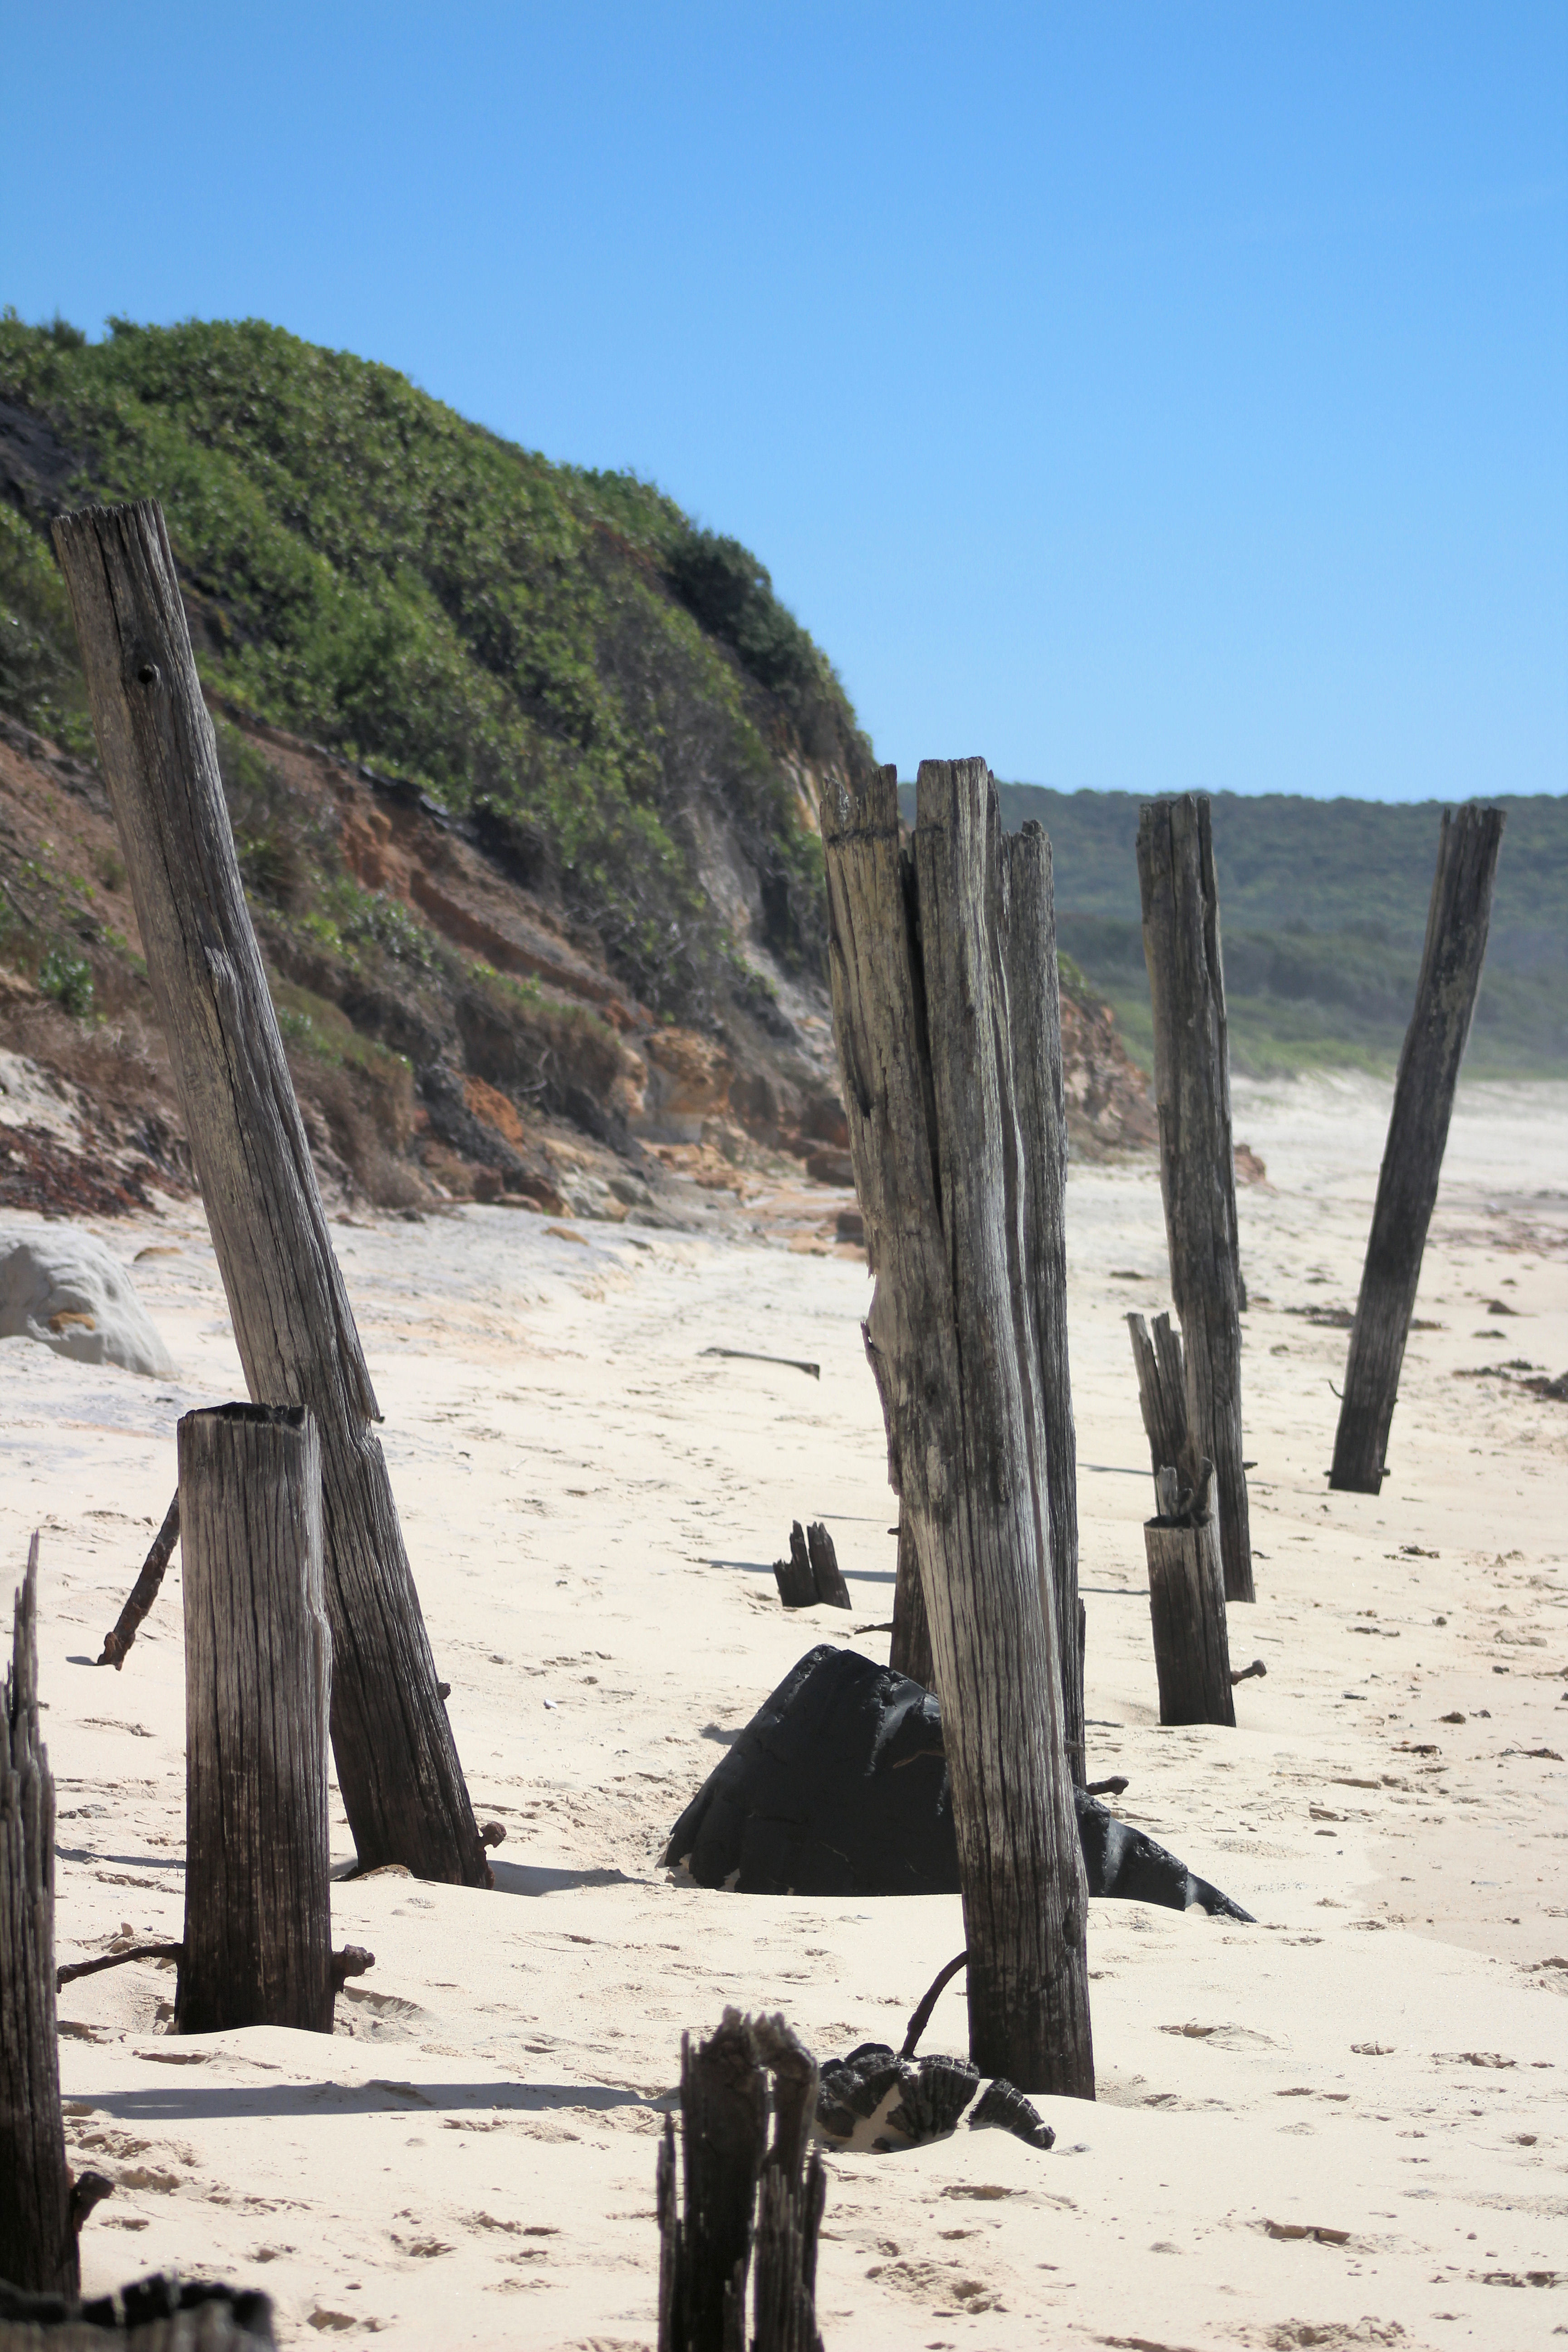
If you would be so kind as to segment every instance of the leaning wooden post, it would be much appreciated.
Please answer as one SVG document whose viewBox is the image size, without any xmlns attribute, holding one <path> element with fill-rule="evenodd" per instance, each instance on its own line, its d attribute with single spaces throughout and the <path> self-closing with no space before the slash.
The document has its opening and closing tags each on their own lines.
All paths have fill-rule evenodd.
<svg viewBox="0 0 1568 2352">
<path fill-rule="evenodd" d="M 1384 1474 L 1384 1456 L 1427 1234 L 1436 1200 L 1459 1067 L 1467 1044 L 1484 960 L 1504 817 L 1503 812 L 1471 803 L 1443 816 L 1415 1010 L 1404 1042 L 1347 1366 L 1330 1484 L 1335 1489 L 1377 1494 Z"/>
<path fill-rule="evenodd" d="M 1076 1783 L 1084 1781 L 1083 1604 L 1079 1597 L 1076 1447 L 1068 1333 L 1066 1236 L 1067 1131 L 1051 845 L 1039 823 L 1031 820 L 1000 842 L 1004 878 L 1005 963 L 1016 1103 L 1026 1178 L 1024 1189 L 1025 1261 L 1046 1442 L 1046 1487 L 1065 1738 L 1069 1769 Z"/>
<path fill-rule="evenodd" d="M 1212 1465 L 1200 1463 L 1195 1487 L 1182 1486 L 1173 1466 L 1162 1467 L 1156 1477 L 1157 1517 L 1144 1523 L 1152 1636 L 1163 1725 L 1210 1724 L 1234 1727 L 1235 1720 L 1222 1566 L 1215 1522 L 1210 1511 Z"/>
<path fill-rule="evenodd" d="M 185 1663 L 187 1805 L 184 1947 L 174 2004 L 176 2031 L 203 2033 L 259 2023 L 331 2032 L 333 2019 L 327 1801 L 328 1718 L 332 1646 L 322 1603 L 321 1451 L 313 1416 L 301 1408 L 232 1404 L 186 1414 L 178 1426 Z"/>
<path fill-rule="evenodd" d="M 156 501 L 63 516 L 53 537 L 71 598 L 102 767 L 125 855 L 154 1002 L 168 1048 L 246 1379 L 256 1402 L 308 1404 L 320 1425 L 329 1612 L 334 1648 L 332 1731 L 340 1788 L 363 1865 L 403 1862 L 419 1876 L 483 1885 L 490 1879 L 444 1705 L 374 1422 L 381 1416 L 335 1256 L 241 884 L 209 720 L 192 655 L 174 560 Z"/>
<path fill-rule="evenodd" d="M 1143 804 L 1137 843 L 1144 947 L 1152 992 L 1162 1181 L 1173 1288 L 1185 1353 L 1189 1442 L 1192 1453 L 1214 1463 L 1226 1594 L 1232 1601 L 1255 1600 L 1242 1436 L 1239 1312 L 1245 1302 L 1239 1262 L 1227 1041 L 1216 882 L 1207 796 L 1186 796 Z"/>
<path fill-rule="evenodd" d="M 67 2161 L 58 2076 L 54 1935 L 55 1791 L 47 1749 L 40 1740 L 37 1639 L 37 1537 L 35 1533 L 15 1608 L 13 1656 L 5 1685 L 5 1748 L 0 1757 L 0 2277 L 25 2290 L 75 2295 L 79 2281 L 78 2243 L 72 2211 L 72 2176 Z"/>
<path fill-rule="evenodd" d="M 920 1559 L 952 1784 L 968 1951 L 971 2055 L 981 2071 L 1032 2090 L 1092 2096 L 1093 2073 L 1086 1966 L 1087 1895 L 1063 1724 L 1037 1366 L 1019 1329 L 1017 1301 L 1026 1297 L 1022 1194 L 1024 1173 L 999 929 L 999 884 L 990 779 L 983 761 L 921 764 L 912 856 L 900 850 L 895 771 L 826 786 L 822 802 L 836 1036 L 857 1181 L 876 1286 L 864 1336 L 888 1422 L 889 1461 Z"/>
</svg>

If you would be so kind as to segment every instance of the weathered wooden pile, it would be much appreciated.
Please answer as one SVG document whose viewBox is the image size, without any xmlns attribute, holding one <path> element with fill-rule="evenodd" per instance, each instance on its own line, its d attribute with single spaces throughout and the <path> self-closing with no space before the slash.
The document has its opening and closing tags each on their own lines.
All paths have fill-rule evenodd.
<svg viewBox="0 0 1568 2352">
<path fill-rule="evenodd" d="M 1003 844 L 994 786 L 982 760 L 921 764 L 912 845 L 903 843 L 893 769 L 829 788 L 823 801 L 835 1027 L 852 1158 L 876 1286 L 864 1336 L 886 1417 L 890 1470 L 919 1585 L 943 1718 L 969 1950 L 970 2053 L 984 2074 L 1005 2075 L 1024 2090 L 1094 2095 L 1086 1951 L 1087 1893 L 1072 1803 L 1074 1764 L 1081 1780 L 1082 1699 L 1074 1546 L 1053 1554 L 1050 1453 L 1071 1423 L 1047 1293 L 1059 1291 L 1062 1108 L 1039 1025 L 1056 1009 L 1054 984 L 1011 991 L 1007 975 L 1020 958 L 1039 960 L 1048 940 L 1049 853 L 1037 827 Z"/>
<path fill-rule="evenodd" d="M 267 2023 L 331 2032 L 336 1992 L 372 1956 L 331 1950 L 326 1798 L 329 1738 L 362 1868 L 396 1861 L 426 1879 L 490 1883 L 374 1430 L 378 1407 L 333 1250 L 245 898 L 172 554 L 155 503 L 65 516 L 55 539 L 74 608 L 100 756 L 250 1398 L 181 1421 L 178 1492 L 101 1661 L 121 1665 L 180 1540 L 186 1661 L 187 1909 L 177 1959 L 176 2032 Z M 1084 1621 L 1078 1583 L 1077 1471 L 1066 1309 L 1066 1131 L 1050 845 L 1037 824 L 1006 836 L 984 761 L 923 763 L 912 832 L 900 822 L 894 770 L 832 784 L 823 805 L 835 1028 L 854 1171 L 875 1288 L 863 1335 L 883 1407 L 900 1535 L 890 1677 L 937 1696 L 967 1946 L 970 2059 L 941 2063 L 1036 2091 L 1093 2097 L 1084 1843 L 1117 1826 L 1085 1790 Z M 1162 1722 L 1235 1725 L 1230 1658 L 1226 1607 L 1254 1599 L 1242 1419 L 1240 1261 L 1217 886 L 1207 801 L 1188 796 L 1148 803 L 1137 838 L 1172 1295 L 1179 1320 L 1129 1318 L 1157 1502 L 1145 1538 Z M 817 2352 L 814 2277 L 824 2196 L 815 2061 L 781 2021 L 727 2012 L 712 2038 L 682 2053 L 682 2186 L 671 2119 L 658 2161 L 660 2352 L 725 2352 L 748 2338 L 762 2352 Z M 52 1783 L 38 1732 L 36 1540 L 17 1601 L 0 1773 L 0 2280 L 69 2299 L 78 2286 L 77 2231 L 103 2183 L 67 2168 L 56 2064 Z M 1331 1483 L 1375 1495 L 1485 940 L 1502 818 L 1474 807 L 1444 823 L 1416 1011 L 1405 1047 L 1354 1330 Z M 827 1528 L 796 1524 L 776 1577 L 785 1607 L 850 1606 Z M 244 2316 L 204 2318 L 202 2341 L 269 2340 L 263 2297 Z M 129 1951 L 58 1971 L 61 1981 L 138 1955 Z"/>
<path fill-rule="evenodd" d="M 1152 1003 L 1162 1186 L 1179 1334 L 1167 1316 L 1128 1318 L 1159 1507 L 1145 1530 L 1162 1723 L 1234 1724 L 1233 1684 L 1264 1669 L 1229 1673 L 1226 1608 L 1254 1598 L 1242 1429 L 1240 1318 L 1247 1298 L 1239 1255 L 1218 895 L 1207 800 L 1191 796 L 1145 805 L 1137 842 L 1145 952 Z M 1376 1495 L 1386 1474 L 1386 1444 L 1459 1069 L 1479 983 L 1503 821 L 1501 813 L 1471 804 L 1443 819 L 1416 1004 L 1404 1046 L 1350 1352 L 1330 1486 Z"/>
</svg>

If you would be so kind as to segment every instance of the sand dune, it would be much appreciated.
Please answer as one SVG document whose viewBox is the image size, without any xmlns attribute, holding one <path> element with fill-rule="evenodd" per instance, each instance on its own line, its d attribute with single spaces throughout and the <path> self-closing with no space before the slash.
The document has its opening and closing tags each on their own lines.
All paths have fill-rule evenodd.
<svg viewBox="0 0 1568 2352">
<path fill-rule="evenodd" d="M 1151 1495 L 1123 1314 L 1167 1303 L 1158 1188 L 1150 1161 L 1075 1169 L 1068 1194 L 1092 1771 L 1129 1776 L 1120 1807 L 1258 1916 L 1254 1927 L 1097 1902 L 1089 1924 L 1099 2103 L 1041 2102 L 1058 2135 L 1050 2156 L 978 2132 L 899 2157 L 831 2155 L 819 2312 L 828 2347 L 1541 2346 L 1568 2327 L 1568 1410 L 1523 1386 L 1568 1364 L 1568 1088 L 1475 1088 L 1461 1098 L 1419 1307 L 1382 1496 L 1330 1496 L 1325 1484 L 1346 1335 L 1323 1312 L 1352 1306 L 1386 1114 L 1386 1088 L 1349 1080 L 1237 1091 L 1237 1127 L 1269 1169 L 1240 1199 L 1250 1308 L 1245 1369 L 1259 1603 L 1232 1612 L 1232 1655 L 1268 1665 L 1238 1691 L 1236 1732 L 1158 1727 L 1140 1529 Z M 340 2003 L 336 2038 L 263 2031 L 178 2041 L 163 2033 L 173 1975 L 141 1964 L 67 1988 L 60 2031 L 73 2147 L 120 2182 L 83 2238 L 90 2291 L 164 2263 L 267 2285 L 285 2343 L 374 2331 L 394 2346 L 646 2346 L 653 2342 L 655 2146 L 684 2027 L 710 2031 L 725 2002 L 783 2010 L 821 2055 L 890 2037 L 962 1937 L 957 1898 L 870 1904 L 749 1900 L 676 1884 L 656 1865 L 661 1838 L 731 1733 L 811 1641 L 837 1636 L 883 1657 L 895 1550 L 879 1414 L 858 1333 L 868 1290 L 859 1262 L 778 1244 L 583 1224 L 569 1243 L 527 1214 L 473 1207 L 447 1218 L 336 1228 L 377 1385 L 407 1538 L 477 1808 L 507 1826 L 493 1895 L 379 1876 L 334 1890 L 334 1930 L 378 1955 Z M 178 1413 L 242 1391 L 200 1211 L 96 1227 L 135 1276 L 182 1373 L 159 1382 L 0 1342 L 6 1389 L 0 1549 L 19 1571 L 27 1530 L 42 1528 L 43 1689 L 60 1801 L 60 1958 L 181 1929 L 184 1725 L 177 1570 L 121 1675 L 90 1666 L 172 1491 Z M 768 1568 L 795 1517 L 829 1522 L 857 1607 L 785 1619 Z M 713 1345 L 820 1360 L 822 1376 L 703 1355 Z M 963 2049 L 962 1994 L 947 1993 L 924 2046 Z"/>
</svg>

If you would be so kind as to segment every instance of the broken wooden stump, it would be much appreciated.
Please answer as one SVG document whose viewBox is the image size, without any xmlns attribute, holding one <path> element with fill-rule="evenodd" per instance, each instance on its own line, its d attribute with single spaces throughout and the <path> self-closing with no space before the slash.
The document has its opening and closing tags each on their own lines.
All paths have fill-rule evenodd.
<svg viewBox="0 0 1568 2352">
<path fill-rule="evenodd" d="M 853 1602 L 837 1560 L 836 1550 L 825 1524 L 817 1521 L 805 1529 L 798 1521 L 792 1525 L 789 1559 L 774 1562 L 773 1570 L 783 1604 L 788 1610 L 822 1604 L 849 1610 Z"/>
<path fill-rule="evenodd" d="M 809 1525 L 806 1531 L 807 1552 L 817 1599 L 826 1605 L 849 1610 L 852 1606 L 851 1597 L 837 1559 L 836 1548 L 825 1523 L 816 1522 Z"/>
<path fill-rule="evenodd" d="M 334 1252 L 239 872 L 209 718 L 193 656 L 174 560 L 155 500 L 64 515 L 54 523 L 55 550 L 70 595 L 102 772 L 121 837 L 160 1029 L 165 1040 L 249 1393 L 258 1402 L 307 1404 L 317 1419 L 321 1451 L 327 1608 L 335 1643 L 331 1735 L 342 1799 L 363 1864 L 405 1863 L 422 1877 L 483 1886 L 491 1883 L 445 1707 L 374 1424 L 380 1412 Z"/>
<path fill-rule="evenodd" d="M 864 1333 L 888 1427 L 889 1470 L 913 1532 L 943 1717 L 969 1948 L 970 2055 L 983 2072 L 1058 2095 L 1093 2096 L 1084 1875 L 1074 1824 L 1050 1541 L 1047 1444 L 1026 1260 L 1024 1154 L 1005 967 L 1000 825 L 994 783 L 983 760 L 921 764 L 912 849 L 903 849 L 895 770 L 830 779 L 821 795 L 835 1032 L 856 1181 L 877 1283 Z"/>
<path fill-rule="evenodd" d="M 1239 1313 L 1246 1300 L 1239 1261 L 1226 1024 L 1217 894 L 1208 798 L 1188 795 L 1143 804 L 1137 844 L 1144 950 L 1151 987 L 1162 1184 L 1173 1289 L 1184 1342 L 1189 1443 L 1193 1458 L 1205 1456 L 1214 1464 L 1221 1555 L 1226 1599 L 1250 1602 L 1254 1591 L 1242 1430 Z"/>
<path fill-rule="evenodd" d="M 186 1676 L 187 1822 L 185 1931 L 175 2002 L 175 2031 L 196 2033 L 263 2023 L 331 2032 L 333 2018 L 327 1802 L 328 1722 L 332 1646 L 322 1602 L 321 1454 L 313 1416 L 301 1407 L 233 1404 L 184 1415 L 178 1428 Z"/>
<path fill-rule="evenodd" d="M 47 1750 L 40 1738 L 37 1633 L 38 1538 L 35 1532 L 15 1606 L 13 1652 L 5 1684 L 4 1753 L 0 1753 L 0 2277 L 23 2289 L 74 2294 L 79 2278 L 72 2175 L 67 2160 L 59 2089 L 54 1949 L 55 1790 Z"/>
<path fill-rule="evenodd" d="M 1205 1459 L 1200 1464 L 1197 1487 L 1181 1489 L 1174 1467 L 1163 1467 L 1156 1479 L 1159 1515 L 1144 1524 L 1152 1624 L 1162 1725 L 1211 1724 L 1235 1727 L 1228 1648 L 1226 1600 L 1217 1530 L 1210 1507 L 1213 1470 Z"/>
<path fill-rule="evenodd" d="M 0 2279 L 0 2352 L 110 2352 L 117 2340 L 136 2352 L 262 2352 L 275 2347 L 271 2301 L 263 2292 L 185 2281 L 172 2273 L 144 2277 L 111 2294 L 79 2302 L 66 2294 L 22 2293 Z"/>
<path fill-rule="evenodd" d="M 774 1562 L 773 1570 L 783 1605 L 788 1610 L 816 1606 L 817 1595 L 804 1530 L 796 1521 L 792 1528 L 788 1558 Z"/>
<path fill-rule="evenodd" d="M 1385 1470 L 1386 1446 L 1457 1087 L 1484 961 L 1504 813 L 1471 803 L 1443 817 L 1415 1009 L 1405 1038 L 1347 1364 L 1330 1484 L 1336 1490 L 1378 1494 Z"/>
<path fill-rule="evenodd" d="M 660 2230 L 658 2352 L 822 2352 L 815 2316 L 816 2255 L 826 2187 L 820 2154 L 806 2149 L 817 2098 L 817 2066 L 782 2017 L 745 2017 L 727 2007 L 717 2032 L 694 2048 L 689 2035 L 683 2035 L 680 2090 L 680 2190 L 678 2196 L 675 2125 L 668 2116 L 657 2167 L 657 2210 Z M 773 2077 L 773 2135 L 768 2141 L 768 2075 Z M 746 2326 L 750 2279 L 752 2325 Z"/>
<path fill-rule="evenodd" d="M 1184 1358 L 1181 1335 L 1173 1328 L 1168 1313 L 1155 1317 L 1152 1331 L 1142 1314 L 1130 1313 L 1127 1317 L 1138 1381 L 1141 1411 L 1151 1451 L 1151 1467 L 1156 1474 L 1163 1466 L 1173 1465 L 1184 1486 L 1195 1484 L 1197 1463 L 1191 1451 L 1187 1421 Z"/>
</svg>

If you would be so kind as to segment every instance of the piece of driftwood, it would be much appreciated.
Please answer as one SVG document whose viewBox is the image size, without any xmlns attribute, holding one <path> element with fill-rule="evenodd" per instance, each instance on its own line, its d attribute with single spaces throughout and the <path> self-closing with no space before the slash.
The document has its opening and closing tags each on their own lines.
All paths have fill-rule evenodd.
<svg viewBox="0 0 1568 2352">
<path fill-rule="evenodd" d="M 959 1893 L 960 1871 L 941 1708 L 935 1695 L 858 1654 L 825 1642 L 806 1654 L 764 1703 L 708 1777 L 675 1825 L 662 1857 L 665 1867 L 686 1866 L 699 1885 L 747 1894 L 856 1897 Z M 1245 1920 L 1250 1916 L 1141 1831 L 1119 1819 L 1082 1790 L 1075 1790 L 1074 1808 L 1088 1894 L 1186 1910 L 1195 1903 L 1212 1915 Z"/>
<path fill-rule="evenodd" d="M 173 2273 L 149 2276 L 111 2294 L 82 2302 L 60 2294 L 25 2294 L 0 2279 L 0 2352 L 108 2352 L 116 2343 L 127 2352 L 254 2352 L 275 2346 L 270 2298 L 258 2291 L 184 2281 Z"/>
<path fill-rule="evenodd" d="M 184 1415 L 178 1432 L 184 1573 L 187 1775 L 184 1947 L 174 2000 L 176 2032 L 203 2033 L 262 2023 L 331 2032 L 333 2015 L 327 1802 L 328 1722 L 332 1647 L 322 1601 L 321 1451 L 313 1416 L 303 1408 L 233 1404 Z"/>
<path fill-rule="evenodd" d="M 1217 1531 L 1211 1507 L 1212 1465 L 1201 1461 L 1196 1488 L 1179 1488 L 1177 1470 L 1167 1465 L 1156 1475 L 1158 1515 L 1144 1524 L 1153 1647 L 1160 1698 L 1160 1720 L 1164 1725 L 1205 1723 L 1234 1727 L 1235 1715 L 1229 1660 L 1226 1599 Z"/>
<path fill-rule="evenodd" d="M 847 1583 L 837 1563 L 836 1549 L 826 1526 L 821 1522 L 809 1523 L 806 1531 L 807 1552 L 817 1600 L 825 1605 L 849 1610 L 853 1605 Z"/>
<path fill-rule="evenodd" d="M 1152 998 L 1162 1185 L 1174 1304 L 1182 1327 L 1186 1381 L 1189 1482 L 1194 1458 L 1206 1456 L 1215 1465 L 1219 1537 L 1226 1599 L 1251 1602 L 1254 1590 L 1242 1429 L 1240 1311 L 1246 1303 L 1239 1260 L 1227 1036 L 1216 882 L 1207 796 L 1186 795 L 1143 804 L 1137 842 L 1143 940 Z"/>
<path fill-rule="evenodd" d="M 195 667 L 174 558 L 155 501 L 66 515 L 54 523 L 55 548 L 70 593 L 101 766 L 120 833 L 161 1031 L 166 1043 L 247 1386 L 256 1402 L 307 1404 L 320 1424 L 329 1614 L 335 1649 L 331 1728 L 340 1790 L 363 1864 L 404 1863 L 421 1876 L 485 1886 L 491 1878 L 468 1797 L 374 1423 L 380 1414 L 328 1227 L 239 874 L 207 711 Z"/>
<path fill-rule="evenodd" d="M 822 2352 L 815 2315 L 816 2250 L 826 2187 L 820 2155 L 806 2148 L 817 2097 L 817 2069 L 810 2054 L 780 2017 L 745 2017 L 727 2007 L 716 2033 L 694 2048 L 689 2035 L 682 2036 L 680 2188 L 678 2195 L 675 2121 L 668 2116 L 657 2167 L 657 2208 L 660 2236 L 658 2344 L 660 2352 Z M 773 2135 L 768 2138 L 769 2074 L 773 2077 Z M 750 2281 L 752 2326 L 746 2326 Z"/>
<path fill-rule="evenodd" d="M 1046 1441 L 1035 1352 L 1021 1330 L 1018 1301 L 1027 1296 L 1023 1189 L 1027 1178 L 1019 1124 L 1002 938 L 999 824 L 994 783 L 983 761 L 921 763 L 911 852 L 901 849 L 896 773 L 890 767 L 827 782 L 822 798 L 835 1039 L 875 1291 L 864 1331 L 888 1425 L 890 1472 L 913 1529 L 945 1722 L 969 1948 L 970 2055 L 982 2072 L 1061 2095 L 1093 2095 L 1084 1876 L 1075 1829 L 1050 1561 Z"/>
<path fill-rule="evenodd" d="M 179 1497 L 177 1488 L 133 1587 L 111 1632 L 106 1635 L 98 1664 L 111 1664 L 118 1670 L 157 1596 L 179 1535 Z"/>
<path fill-rule="evenodd" d="M 0 2275 L 20 2288 L 71 2294 L 79 2279 L 78 2248 L 59 2092 L 54 1949 L 55 1790 L 47 1753 L 40 1736 L 37 1627 L 38 1538 L 35 1532 L 14 1611 L 13 1651 L 5 1683 L 5 1751 L 0 1756 Z"/>
<path fill-rule="evenodd" d="M 896 1580 L 889 1660 L 893 1669 L 930 1690 L 935 1681 L 931 1640 L 912 1518 L 901 1518 L 899 1526 Z"/>
<path fill-rule="evenodd" d="M 1330 1483 L 1334 1489 L 1377 1494 L 1385 1472 L 1386 1447 L 1428 1229 L 1436 1196 L 1457 1082 L 1470 1027 L 1485 954 L 1504 818 L 1503 812 L 1470 803 L 1443 816 L 1415 1008 L 1403 1045 L 1346 1370 Z"/>
<path fill-rule="evenodd" d="M 820 1380 L 820 1364 L 812 1360 L 786 1359 L 753 1351 L 733 1349 L 717 1346 L 710 1346 L 700 1351 L 705 1356 L 738 1360 L 755 1361 L 800 1370 L 811 1377 Z"/>
<path fill-rule="evenodd" d="M 57 1992 L 69 1983 L 128 1964 L 145 1960 L 183 1962 L 185 1948 L 183 1940 L 170 1941 L 165 1940 L 133 1945 L 104 1953 L 88 1960 L 60 1965 L 56 1971 Z"/>
<path fill-rule="evenodd" d="M 1067 1128 L 1051 845 L 1039 823 L 1030 820 L 1016 835 L 1001 835 L 1005 956 L 1017 1118 L 1024 1161 L 1023 1207 L 1025 1285 L 1018 1304 L 1029 1311 L 1046 1444 L 1046 1496 L 1066 1753 L 1072 1778 L 1084 1780 L 1084 1617 L 1079 1589 L 1076 1434 L 1072 1402 L 1068 1325 L 1066 1235 Z"/>
<path fill-rule="evenodd" d="M 1142 1314 L 1131 1313 L 1127 1317 L 1138 1380 L 1141 1411 L 1150 1446 L 1152 1469 L 1174 1465 L 1186 1486 L 1195 1483 L 1196 1457 L 1190 1448 L 1187 1421 L 1184 1359 L 1181 1337 L 1165 1313 L 1155 1317 L 1152 1331 Z"/>
<path fill-rule="evenodd" d="M 1260 1659 L 1255 1659 L 1247 1667 L 1231 1671 L 1230 1679 L 1233 1686 L 1251 1678 L 1261 1678 L 1267 1675 L 1266 1663 Z"/>
<path fill-rule="evenodd" d="M 137 1945 L 111 1951 L 87 1961 L 64 1965 L 56 1969 L 57 1992 L 68 1983 L 126 1964 L 151 1959 L 183 1964 L 186 1951 L 184 1941 L 171 1941 Z M 349 1977 L 363 1975 L 374 1966 L 374 1955 L 363 1948 L 348 1945 L 331 1954 L 331 1975 L 334 1992 L 341 1991 Z"/>
<path fill-rule="evenodd" d="M 967 1949 L 961 1952 L 940 1970 L 910 2017 L 900 2054 L 903 2059 L 911 2059 L 942 1991 L 953 1977 L 967 1965 Z"/>
</svg>

